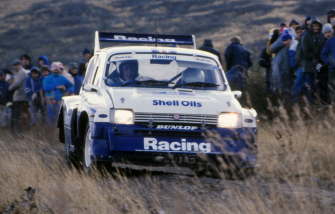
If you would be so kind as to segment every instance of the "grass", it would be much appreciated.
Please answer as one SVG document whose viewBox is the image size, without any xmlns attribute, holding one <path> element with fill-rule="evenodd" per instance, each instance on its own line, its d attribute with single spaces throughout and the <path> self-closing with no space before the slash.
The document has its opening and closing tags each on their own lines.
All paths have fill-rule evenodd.
<svg viewBox="0 0 335 214">
<path fill-rule="evenodd" d="M 103 176 L 96 172 L 90 175 L 69 168 L 64 161 L 61 144 L 54 140 L 50 140 L 54 134 L 46 137 L 43 133 L 36 136 L 36 132 L 26 133 L 25 139 L 15 139 L 6 132 L 1 131 L 0 152 L 0 212 L 12 205 L 14 211 L 9 213 L 179 213 L 333 213 L 335 209 L 335 165 L 335 148 L 332 144 L 335 134 L 332 128 L 334 124 L 334 109 L 330 108 L 321 113 L 309 112 L 307 114 L 316 115 L 307 120 L 300 119 L 293 122 L 283 116 L 271 123 L 261 122 L 259 132 L 259 167 L 255 176 L 245 180 L 229 180 L 190 176 L 179 174 L 148 173 L 132 171 L 125 176 L 122 172 Z M 27 187 L 31 187 L 36 190 L 35 197 L 28 200 L 24 193 Z"/>
</svg>

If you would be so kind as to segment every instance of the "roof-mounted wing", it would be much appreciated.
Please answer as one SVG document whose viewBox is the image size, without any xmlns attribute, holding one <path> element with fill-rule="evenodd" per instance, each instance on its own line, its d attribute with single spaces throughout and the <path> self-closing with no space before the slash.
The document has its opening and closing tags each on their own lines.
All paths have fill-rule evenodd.
<svg viewBox="0 0 335 214">
<path fill-rule="evenodd" d="M 96 31 L 95 36 L 95 51 L 100 50 L 100 42 L 106 42 L 129 43 L 135 43 L 150 44 L 183 45 L 191 45 L 196 49 L 195 35 L 174 35 L 152 34 L 147 34 L 125 33 L 118 33 L 104 32 L 100 32 Z"/>
</svg>

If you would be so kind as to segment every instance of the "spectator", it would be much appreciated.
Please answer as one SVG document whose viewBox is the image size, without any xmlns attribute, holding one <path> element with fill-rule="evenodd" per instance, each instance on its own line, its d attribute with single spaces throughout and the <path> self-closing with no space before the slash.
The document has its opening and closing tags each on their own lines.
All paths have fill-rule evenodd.
<svg viewBox="0 0 335 214">
<path fill-rule="evenodd" d="M 9 88 L 9 84 L 6 80 L 6 74 L 4 71 L 0 71 L 0 127 L 5 127 L 7 126 L 9 122 L 10 112 L 10 108 L 8 108 L 8 104 L 10 100 Z"/>
<path fill-rule="evenodd" d="M 327 23 L 331 24 L 332 25 L 334 30 L 335 30 L 335 9 L 331 9 L 333 10 L 328 11 L 327 16 Z"/>
<path fill-rule="evenodd" d="M 29 100 L 29 107 L 31 119 L 31 125 L 36 125 L 38 120 L 38 112 L 43 118 L 44 114 L 43 98 L 42 87 L 42 80 L 40 72 L 40 69 L 37 67 L 33 67 L 30 72 L 29 76 L 26 80 L 25 87 L 25 91 L 27 96 Z"/>
<path fill-rule="evenodd" d="M 301 50 L 301 62 L 303 66 L 305 83 L 304 84 L 307 90 L 306 95 L 309 101 L 313 103 L 315 99 L 315 93 L 316 89 L 315 85 L 316 77 L 316 72 L 320 70 L 321 64 L 321 51 L 323 46 L 325 42 L 325 39 L 322 33 L 322 24 L 317 18 L 313 18 L 311 22 L 311 26 L 302 37 Z"/>
<path fill-rule="evenodd" d="M 82 85 L 83 80 L 83 76 L 79 74 L 78 65 L 77 63 L 71 63 L 69 67 L 69 72 L 72 76 L 74 80 L 74 94 L 78 95 L 80 91 L 80 89 Z"/>
<path fill-rule="evenodd" d="M 297 26 L 295 30 L 296 34 L 297 48 L 296 47 L 295 59 L 293 59 L 294 61 L 295 67 L 294 72 L 295 70 L 295 78 L 292 90 L 292 93 L 293 101 L 296 102 L 298 101 L 303 92 L 304 86 L 304 76 L 303 67 L 301 63 L 301 40 L 304 33 L 304 27 L 300 26 Z"/>
<path fill-rule="evenodd" d="M 82 53 L 83 57 L 83 58 L 79 65 L 79 74 L 83 76 L 84 78 L 86 70 L 87 66 L 87 65 L 89 61 L 93 55 L 92 53 L 89 49 L 85 48 Z"/>
<path fill-rule="evenodd" d="M 282 36 L 275 42 L 271 45 L 271 53 L 275 54 L 275 56 L 272 61 L 272 71 L 271 80 L 272 92 L 280 96 L 285 99 L 289 98 L 290 90 L 292 82 L 291 67 L 290 63 L 289 50 L 290 47 L 292 42 L 292 36 L 287 33 Z"/>
<path fill-rule="evenodd" d="M 324 46 L 321 54 L 321 58 L 324 63 L 324 64 L 328 66 L 328 76 L 330 84 L 330 88 L 333 93 L 335 89 L 335 82 L 334 84 L 335 76 L 335 42 L 334 31 L 330 24 L 326 24 L 323 28 L 323 32 L 327 40 Z"/>
<path fill-rule="evenodd" d="M 222 64 L 222 62 L 221 55 L 219 51 L 215 50 L 213 45 L 212 40 L 208 39 L 205 39 L 203 44 L 199 49 L 213 54 L 217 56 L 221 64 Z"/>
<path fill-rule="evenodd" d="M 20 60 L 22 67 L 26 70 L 27 70 L 26 73 L 30 73 L 28 72 L 27 71 L 29 71 L 32 67 L 32 61 L 31 57 L 27 54 L 23 54 L 22 56 L 21 54 Z"/>
<path fill-rule="evenodd" d="M 40 69 L 41 68 L 44 66 L 50 66 L 50 64 L 49 60 L 47 56 L 41 56 L 38 58 L 37 65 Z"/>
<path fill-rule="evenodd" d="M 271 47 L 273 43 L 277 41 L 280 35 L 280 33 L 279 29 L 271 29 L 269 33 L 269 35 L 267 45 L 267 53 L 270 55 L 274 54 L 272 53 L 271 52 Z"/>
<path fill-rule="evenodd" d="M 43 89 L 44 89 L 47 106 L 47 121 L 49 125 L 54 125 L 56 121 L 58 112 L 60 107 L 60 104 L 62 97 L 68 93 L 73 93 L 73 85 L 68 79 L 61 75 L 62 70 L 64 69 L 61 63 L 59 63 L 55 62 L 51 64 L 51 74 L 47 76 L 43 79 Z"/>
<path fill-rule="evenodd" d="M 286 23 L 281 23 L 280 26 L 279 30 L 281 34 L 282 33 L 287 29 L 287 27 Z"/>
<path fill-rule="evenodd" d="M 43 81 L 50 73 L 49 66 L 43 66 L 41 69 L 41 74 L 42 90 L 42 104 L 44 111 L 44 113 L 43 118 L 45 122 L 45 120 L 47 117 L 46 112 L 47 114 L 46 108 L 47 110 L 47 105 L 45 97 L 45 91 L 43 89 Z"/>
<path fill-rule="evenodd" d="M 49 66 L 42 66 L 41 69 L 41 75 L 42 79 L 49 75 L 50 73 Z"/>
<path fill-rule="evenodd" d="M 250 52 L 241 44 L 241 40 L 240 37 L 236 36 L 231 39 L 231 43 L 227 48 L 225 51 L 225 56 L 227 68 L 227 72 L 228 71 L 233 67 L 237 65 L 243 66 L 247 71 L 252 65 L 252 64 L 250 56 Z"/>
<path fill-rule="evenodd" d="M 330 104 L 331 102 L 329 91 L 329 70 L 328 65 L 327 63 L 323 63 L 322 58 L 321 59 L 322 68 L 321 66 L 317 73 L 317 87 L 319 94 L 318 93 L 321 103 L 324 104 Z M 331 24 L 328 23 L 323 26 L 322 31 L 323 34 L 325 39 L 325 42 L 333 36 L 333 32 L 334 32 L 333 28 Z M 322 50 L 321 53 L 322 55 Z"/>
<path fill-rule="evenodd" d="M 27 77 L 26 71 L 25 70 L 22 66 L 20 62 L 20 60 L 16 60 L 12 63 L 13 69 L 13 78 L 12 82 L 9 87 L 9 90 L 12 91 L 13 95 L 12 117 L 11 118 L 11 129 L 13 133 L 14 134 L 18 134 L 23 130 L 22 128 L 22 124 L 27 124 L 29 115 L 28 110 L 28 100 L 24 90 L 25 88 L 25 81 Z"/>
<path fill-rule="evenodd" d="M 293 40 L 297 39 L 296 38 L 296 29 L 295 31 L 296 27 L 298 27 L 300 25 L 299 22 L 297 22 L 294 18 L 289 24 L 289 28 L 287 30 L 290 35 L 291 35 Z"/>
<path fill-rule="evenodd" d="M 2 71 L 5 75 L 5 80 L 8 82 L 11 80 L 13 75 L 10 69 L 4 68 L 6 69 L 2 69 Z"/>
<path fill-rule="evenodd" d="M 72 76 L 65 68 L 62 62 L 57 61 L 52 64 L 57 65 L 57 67 L 61 70 L 60 74 L 63 76 L 69 81 L 73 84 L 74 84 L 74 80 Z"/>
<path fill-rule="evenodd" d="M 261 67 L 265 68 L 266 72 L 266 88 L 269 93 L 271 90 L 271 67 L 272 55 L 269 50 L 270 50 L 269 48 L 273 43 L 273 42 L 277 40 L 279 36 L 279 29 L 271 29 L 269 33 L 267 45 L 262 51 L 259 58 L 260 58 L 258 63 Z"/>
<path fill-rule="evenodd" d="M 304 21 L 304 25 L 301 27 L 303 27 L 305 31 L 309 30 L 311 26 L 312 19 L 316 18 L 311 16 L 306 16 Z"/>
</svg>

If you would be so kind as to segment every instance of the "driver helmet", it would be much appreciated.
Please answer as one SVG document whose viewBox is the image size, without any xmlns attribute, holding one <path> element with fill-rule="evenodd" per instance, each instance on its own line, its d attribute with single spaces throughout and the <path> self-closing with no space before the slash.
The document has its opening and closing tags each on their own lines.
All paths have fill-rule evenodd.
<svg viewBox="0 0 335 214">
<path fill-rule="evenodd" d="M 129 81 L 134 80 L 138 77 L 139 73 L 138 72 L 138 64 L 137 60 L 126 60 L 128 61 L 123 61 L 119 66 L 120 78 L 125 81 Z"/>
<path fill-rule="evenodd" d="M 206 81 L 205 80 L 205 76 L 204 71 L 199 69 L 193 68 L 187 68 L 184 72 L 183 70 L 182 78 L 182 82 L 185 83 L 202 82 Z"/>
</svg>

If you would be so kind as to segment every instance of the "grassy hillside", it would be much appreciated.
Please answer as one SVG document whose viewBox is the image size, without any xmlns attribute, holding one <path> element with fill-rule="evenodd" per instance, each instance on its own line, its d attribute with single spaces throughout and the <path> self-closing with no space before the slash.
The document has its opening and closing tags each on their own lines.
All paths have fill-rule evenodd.
<svg viewBox="0 0 335 214">
<path fill-rule="evenodd" d="M 259 0 L 255 1 L 243 0 L 159 0 L 154 1 L 148 0 L 139 1 L 131 0 L 65 0 L 61 1 L 55 0 L 1 0 L 0 9 L 0 54 L 1 58 L 0 66 L 5 66 L 8 61 L 23 53 L 28 53 L 37 56 L 46 54 L 54 60 L 59 59 L 67 62 L 77 58 L 84 47 L 93 47 L 93 34 L 95 30 L 144 33 L 149 32 L 180 34 L 197 34 L 199 45 L 205 37 L 214 40 L 216 46 L 222 51 L 232 35 L 240 35 L 248 47 L 256 52 L 262 45 L 267 35 L 268 29 L 283 21 L 287 21 L 292 18 L 301 19 L 305 14 L 322 16 L 330 8 L 335 6 L 332 0 L 326 1 L 319 0 L 307 1 L 294 0 L 290 1 L 272 0 Z"/>
</svg>

